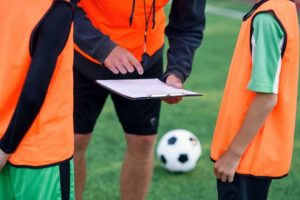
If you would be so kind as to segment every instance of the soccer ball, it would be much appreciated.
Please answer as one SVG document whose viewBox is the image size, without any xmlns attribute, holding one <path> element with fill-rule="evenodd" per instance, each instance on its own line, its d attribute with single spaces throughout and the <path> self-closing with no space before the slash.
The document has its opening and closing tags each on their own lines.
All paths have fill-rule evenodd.
<svg viewBox="0 0 300 200">
<path fill-rule="evenodd" d="M 161 139 L 158 144 L 157 151 L 157 156 L 160 161 L 162 166 L 169 171 L 174 172 L 187 172 L 191 170 L 196 166 L 197 162 L 201 155 L 201 145 L 199 141 L 196 136 L 192 133 L 186 130 L 180 129 L 176 129 L 166 133 Z"/>
</svg>

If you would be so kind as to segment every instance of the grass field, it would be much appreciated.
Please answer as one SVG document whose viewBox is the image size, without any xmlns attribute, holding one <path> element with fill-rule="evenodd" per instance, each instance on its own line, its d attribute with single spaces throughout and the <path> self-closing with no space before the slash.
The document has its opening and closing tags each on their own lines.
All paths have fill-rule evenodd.
<svg viewBox="0 0 300 200">
<path fill-rule="evenodd" d="M 187 129 L 195 133 L 201 141 L 203 149 L 203 154 L 195 170 L 186 174 L 171 174 L 162 169 L 156 161 L 154 175 L 148 199 L 151 200 L 212 200 L 216 199 L 215 179 L 213 175 L 213 166 L 209 159 L 209 148 L 223 90 L 227 75 L 228 68 L 241 21 L 233 19 L 207 13 L 207 27 L 205 33 L 205 38 L 201 47 L 198 51 L 195 57 L 192 75 L 184 86 L 188 89 L 192 89 L 196 91 L 203 92 L 206 96 L 197 98 L 187 98 L 178 105 L 171 105 L 163 104 L 160 123 L 159 138 L 166 132 L 172 129 L 182 128 Z M 85 200 L 115 200 L 119 199 L 119 175 L 122 162 L 125 145 L 121 127 L 118 122 L 114 109 L 110 100 L 106 104 L 102 114 L 98 120 L 93 139 L 88 151 L 88 179 L 85 194 Z M 288 177 L 279 181 L 274 181 L 271 188 L 269 200 L 298 200 L 300 195 L 300 137 L 299 133 L 300 123 L 298 116 L 297 123 L 293 163 L 291 172 Z M 208 0 L 208 4 L 216 6 L 225 7 L 245 11 L 250 8 L 249 4 L 238 3 L 238 1 L 230 0 Z"/>
</svg>

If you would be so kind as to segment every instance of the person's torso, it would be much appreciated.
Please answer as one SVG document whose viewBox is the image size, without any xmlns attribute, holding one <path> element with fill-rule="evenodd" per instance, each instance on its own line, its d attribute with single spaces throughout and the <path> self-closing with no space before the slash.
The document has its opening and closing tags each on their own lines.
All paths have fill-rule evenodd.
<svg viewBox="0 0 300 200">
<path fill-rule="evenodd" d="M 73 153 L 73 87 L 72 67 L 73 57 L 73 48 L 72 33 L 70 36 L 63 50 L 58 58 L 55 70 L 51 81 L 41 110 L 15 152 L 10 157 L 9 162 L 14 165 L 37 166 L 47 165 L 59 162 L 67 159 L 71 157 Z M 31 43 L 31 37 L 33 32 L 52 5 L 54 1 L 50 0 L 35 1 L 31 0 L 1 0 L 0 4 L 3 9 L 0 13 L 0 25 L 1 29 L 0 46 L 0 130 L 0 138 L 4 134 L 9 124 L 17 104 L 31 61 L 30 47 Z"/>
<path fill-rule="evenodd" d="M 138 60 L 140 60 L 144 50 L 144 36 L 146 24 L 146 19 L 150 13 L 147 36 L 147 52 L 150 56 L 163 46 L 164 40 L 164 31 L 166 22 L 164 10 L 164 6 L 167 4 L 168 0 L 155 0 L 155 26 L 152 30 L 152 20 L 153 14 L 151 11 L 153 0 L 137 0 L 134 5 L 132 0 L 117 1 L 115 0 L 81 0 L 79 4 L 87 14 L 93 25 L 103 33 L 109 36 L 111 40 L 124 48 L 128 49 L 132 53 L 133 53 Z M 132 11 L 132 6 L 134 6 L 133 19 L 131 26 L 129 23 L 129 19 Z M 75 49 L 84 54 L 77 45 Z M 145 3 L 145 10 L 144 7 L 144 1 Z"/>
<path fill-rule="evenodd" d="M 257 134 L 247 149 L 242 158 L 239 166 L 237 172 L 241 174 L 248 174 L 257 176 L 280 177 L 286 175 L 289 170 L 291 161 L 295 123 L 297 94 L 299 55 L 299 30 L 297 14 L 295 5 L 292 1 L 286 0 L 263 0 L 258 8 L 243 22 L 232 61 L 223 97 L 215 131 L 211 149 L 211 158 L 216 161 L 226 150 L 239 130 L 244 119 L 247 111 L 256 93 L 246 89 L 251 76 L 252 62 L 251 47 L 252 21 L 256 14 L 263 12 L 271 12 L 281 25 L 285 33 L 286 39 L 283 45 L 283 50 L 281 62 L 281 69 L 279 77 L 278 103 L 267 119 L 264 125 Z"/>
</svg>

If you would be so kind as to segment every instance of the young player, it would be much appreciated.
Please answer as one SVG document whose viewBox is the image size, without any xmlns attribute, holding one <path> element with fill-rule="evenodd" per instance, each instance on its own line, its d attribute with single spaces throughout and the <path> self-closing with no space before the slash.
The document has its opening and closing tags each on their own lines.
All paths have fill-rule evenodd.
<svg viewBox="0 0 300 200">
<path fill-rule="evenodd" d="M 263 0 L 256 3 L 251 11 L 244 17 L 229 73 L 211 147 L 211 159 L 215 161 L 214 170 L 217 179 L 218 199 L 223 200 L 242 200 L 246 199 L 257 200 L 267 199 L 268 191 L 272 179 L 287 176 L 291 162 L 296 111 L 299 55 L 299 30 L 296 6 L 292 0 Z"/>
<path fill-rule="evenodd" d="M 72 68 L 73 56 L 73 45 L 71 27 L 73 15 L 70 3 L 62 0 L 45 0 L 41 1 L 21 0 L 1 0 L 0 5 L 2 9 L 0 16 L 1 35 L 0 40 L 0 171 L 0 200 L 55 200 L 60 199 L 65 200 L 74 199 L 72 158 L 74 145 L 73 140 L 73 72 Z"/>
</svg>

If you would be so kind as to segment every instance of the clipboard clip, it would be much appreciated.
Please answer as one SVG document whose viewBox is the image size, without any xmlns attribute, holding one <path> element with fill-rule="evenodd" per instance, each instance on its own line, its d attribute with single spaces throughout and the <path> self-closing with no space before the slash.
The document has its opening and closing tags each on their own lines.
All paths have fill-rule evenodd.
<svg viewBox="0 0 300 200">
<path fill-rule="evenodd" d="M 185 93 L 183 92 L 179 92 L 181 93 L 169 93 L 165 94 L 167 93 L 155 94 L 148 94 L 148 97 L 151 98 L 158 98 L 169 97 L 184 96 L 185 96 Z"/>
</svg>

